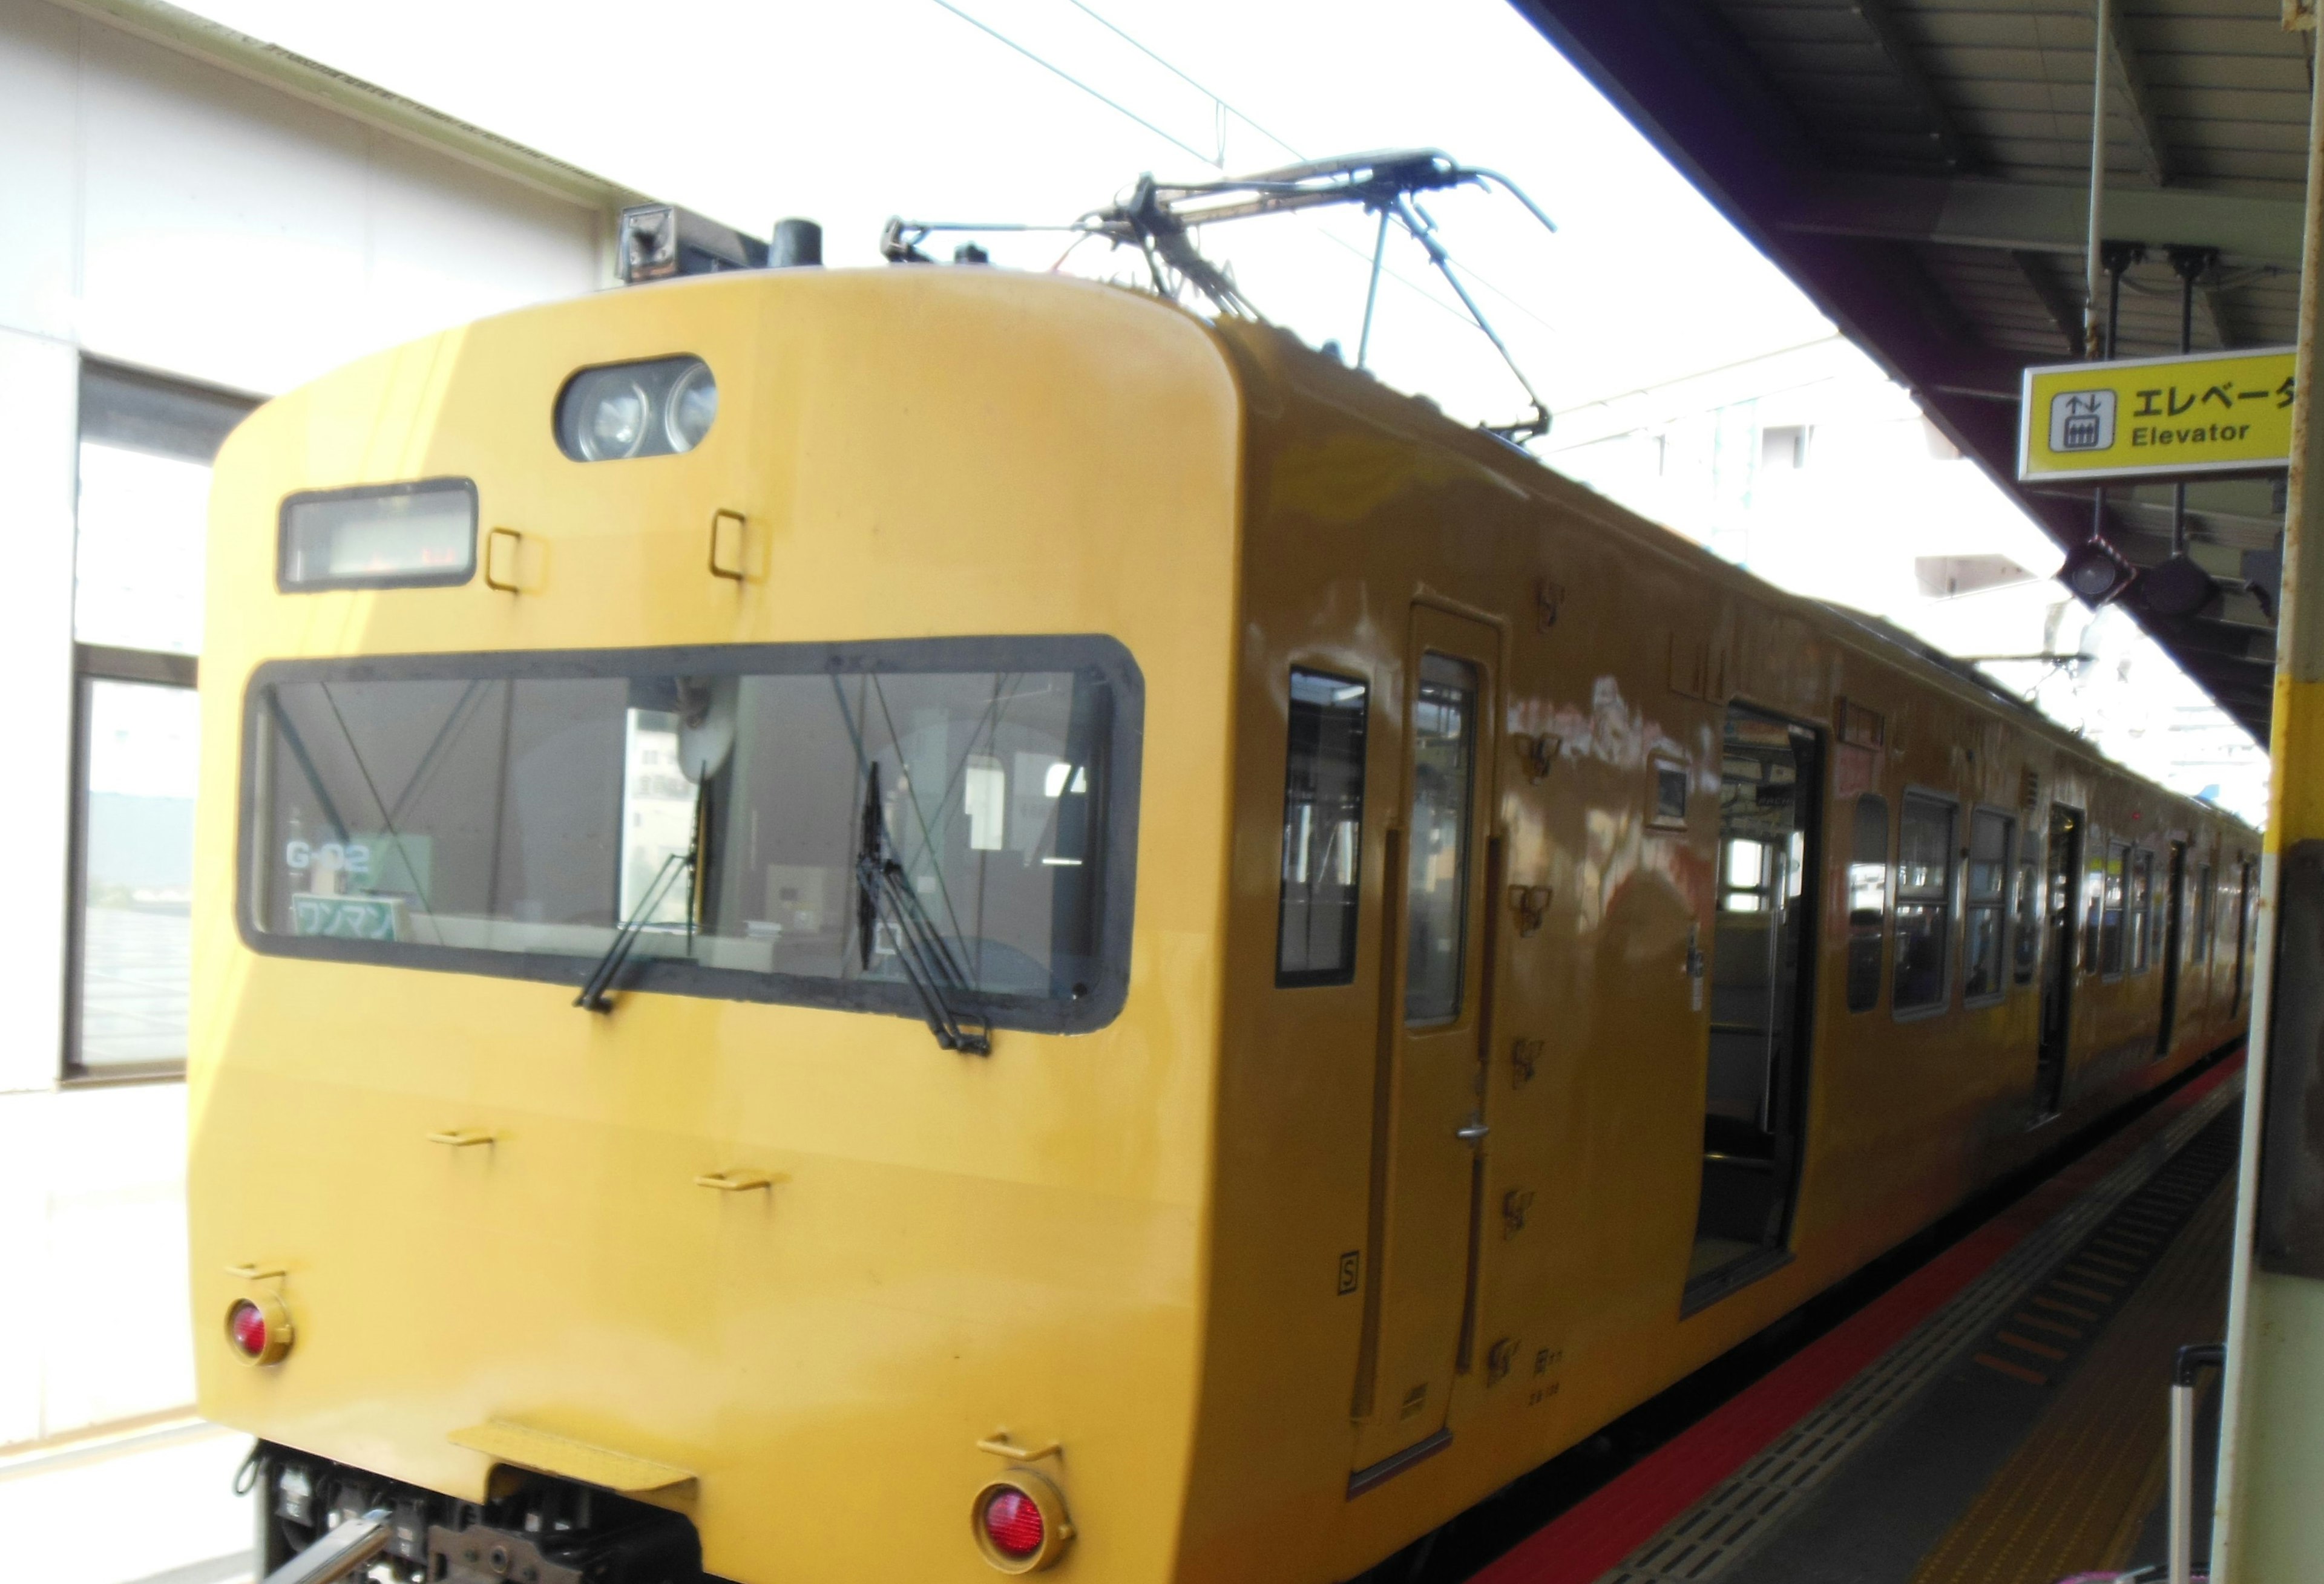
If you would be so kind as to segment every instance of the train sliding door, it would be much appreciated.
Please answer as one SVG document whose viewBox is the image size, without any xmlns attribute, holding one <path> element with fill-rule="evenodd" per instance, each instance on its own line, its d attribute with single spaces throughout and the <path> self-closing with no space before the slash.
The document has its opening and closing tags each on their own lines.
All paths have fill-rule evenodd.
<svg viewBox="0 0 2324 1584">
<path fill-rule="evenodd" d="M 1445 1445 L 1452 1380 L 1463 1361 L 1464 1327 L 1472 1298 L 1488 1123 L 1483 1071 L 1491 886 L 1489 827 L 1499 639 L 1496 630 L 1428 607 L 1414 609 L 1403 749 L 1406 817 L 1392 837 L 1386 875 L 1391 889 L 1373 1133 L 1370 1269 L 1355 1397 L 1356 1444 L 1349 1493 L 1355 1495 Z"/>
<path fill-rule="evenodd" d="M 1818 830 L 1819 743 L 1813 731 L 1737 705 L 1727 713 L 1722 751 L 1717 899 L 1712 944 L 1703 1147 L 1697 1225 L 1683 1303 L 1691 1310 L 1713 1301 L 1784 1260 L 1800 1168 L 1808 1021 L 1814 954 L 1812 935 L 1817 857 L 1809 850 Z"/>
<path fill-rule="evenodd" d="M 2080 811 L 2055 805 L 2052 806 L 2048 839 L 2038 1045 L 2034 1111 L 2036 1122 L 2049 1119 L 2060 1110 L 2071 1029 L 2071 1004 L 2074 979 L 2075 908 L 2081 862 L 2084 818 Z"/>
</svg>

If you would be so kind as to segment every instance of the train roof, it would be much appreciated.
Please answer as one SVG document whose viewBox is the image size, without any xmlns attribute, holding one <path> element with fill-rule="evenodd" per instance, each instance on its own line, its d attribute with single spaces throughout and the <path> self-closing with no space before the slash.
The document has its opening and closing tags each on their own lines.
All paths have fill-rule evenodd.
<svg viewBox="0 0 2324 1584">
<path fill-rule="evenodd" d="M 2089 740 L 2046 716 L 1972 666 L 1876 615 L 1787 591 L 1717 556 L 1707 548 L 1557 471 L 1529 452 L 1487 431 L 1458 424 L 1425 395 L 1403 393 L 1307 345 L 1286 328 L 1222 318 L 1211 326 L 1226 344 L 1252 355 L 1284 386 L 1362 412 L 1366 417 L 1465 455 L 1509 480 L 1630 537 L 1641 548 L 1681 559 L 1738 593 L 1791 611 L 1836 640 L 2001 712 L 2059 748 L 2187 806 L 2200 808 L 2255 837 L 2259 833 L 2225 808 L 2165 787 L 2102 753 Z"/>
</svg>

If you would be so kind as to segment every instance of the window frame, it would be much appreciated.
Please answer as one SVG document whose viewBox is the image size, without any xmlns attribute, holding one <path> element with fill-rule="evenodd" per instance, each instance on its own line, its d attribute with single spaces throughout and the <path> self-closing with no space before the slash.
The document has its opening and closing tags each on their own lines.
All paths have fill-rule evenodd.
<svg viewBox="0 0 2324 1584">
<path fill-rule="evenodd" d="M 88 1087 L 183 1080 L 184 1059 L 88 1066 L 81 1050 L 84 982 L 91 716 L 96 683 L 118 682 L 198 690 L 198 655 L 83 642 L 78 636 L 78 595 L 69 618 L 74 625 L 69 720 L 63 989 L 57 1052 L 59 1082 L 67 1087 Z M 202 384 L 84 355 L 77 371 L 74 436 L 75 502 L 71 554 L 78 581 L 82 553 L 79 491 L 82 449 L 91 444 L 213 465 L 226 435 L 263 400 L 252 394 Z"/>
<path fill-rule="evenodd" d="M 2030 813 L 2020 826 L 2018 850 L 2013 868 L 2012 884 L 2018 889 L 2010 898 L 2009 985 L 2012 990 L 2037 984 L 2041 979 L 2043 953 L 2046 944 L 2044 924 L 2048 902 L 2046 833 L 2039 854 L 2034 851 L 2034 817 Z M 2026 953 L 2025 942 L 2032 942 L 2030 954 Z"/>
<path fill-rule="evenodd" d="M 475 580 L 481 565 L 480 547 L 484 533 L 479 489 L 473 479 L 460 475 L 441 474 L 392 483 L 296 491 L 283 496 L 277 505 L 274 579 L 277 592 L 287 596 L 351 591 L 463 586 Z M 291 511 L 298 506 L 406 497 L 427 491 L 447 493 L 447 486 L 465 493 L 470 515 L 466 563 L 456 570 L 318 577 L 294 583 L 287 576 L 291 553 Z"/>
<path fill-rule="evenodd" d="M 1888 991 L 1892 1018 L 1898 1022 L 1915 1021 L 1944 1016 L 1953 1010 L 1961 953 L 1957 942 L 1961 913 L 1959 896 L 1963 867 L 1958 849 L 1962 836 L 1961 800 L 1951 793 L 1909 784 L 1899 797 L 1890 871 Z M 1950 814 L 1950 834 L 1946 846 L 1947 875 L 1943 889 L 1943 919 L 1937 936 L 1947 955 L 1940 972 L 1941 993 L 1932 1000 L 1903 1005 L 1898 999 L 1895 953 L 1903 939 L 1901 916 L 1905 900 L 1896 871 L 1900 869 L 1907 810 L 1915 800 L 1945 808 Z"/>
<path fill-rule="evenodd" d="M 1286 667 L 1286 751 L 1282 778 L 1287 815 L 1291 792 L 1290 677 L 1304 675 L 1360 688 L 1363 695 L 1360 732 L 1362 751 L 1356 762 L 1355 794 L 1358 829 L 1351 918 L 1348 926 L 1348 960 L 1344 969 L 1286 971 L 1281 964 L 1290 881 L 1282 872 L 1288 850 L 1278 850 L 1278 889 L 1274 984 L 1277 989 L 1305 989 L 1347 986 L 1356 981 L 1362 956 L 1364 860 L 1370 815 L 1372 681 L 1367 677 L 1351 675 L 1323 666 L 1294 662 Z"/>
<path fill-rule="evenodd" d="M 1683 833 L 1689 829 L 1694 797 L 1693 774 L 1684 756 L 1676 747 L 1659 743 L 1646 754 L 1646 775 L 1645 829 L 1656 832 Z M 1683 788 L 1681 812 L 1674 815 L 1663 813 L 1661 806 L 1661 778 L 1667 773 L 1679 776 Z"/>
<path fill-rule="evenodd" d="M 2127 957 L 2126 923 L 2128 913 L 2130 860 L 2133 845 L 2128 840 L 2109 835 L 2104 843 L 2097 871 L 2099 883 L 2097 891 L 2096 970 L 2101 983 L 2118 983 L 2125 978 Z M 2117 878 L 2114 868 L 2118 855 L 2120 863 L 2119 880 L 2122 894 L 2111 909 L 2116 915 L 2112 942 L 2112 962 L 2109 966 L 2106 915 L 2108 911 L 2108 884 Z"/>
<path fill-rule="evenodd" d="M 178 1080 L 185 1074 L 185 1058 L 143 1063 L 108 1064 L 92 1069 L 81 1058 L 81 1035 L 88 874 L 92 697 L 97 683 L 115 682 L 198 691 L 198 657 L 75 643 L 69 766 L 70 803 L 67 843 L 68 873 L 60 1082 L 74 1087 Z"/>
<path fill-rule="evenodd" d="M 1960 907 L 1962 939 L 1961 965 L 1962 1004 L 1966 1008 L 1987 1008 L 2005 1001 L 2015 981 L 2015 962 L 2011 949 L 2015 924 L 2014 888 L 2018 878 L 2019 820 L 2015 813 L 1991 805 L 1970 805 L 1966 836 L 1969 853 L 1974 853 L 1976 824 L 1980 816 L 1999 819 L 2004 825 L 2003 852 L 1999 864 L 2003 880 L 1998 899 L 1990 903 L 1978 903 L 1969 895 L 1968 868 L 1974 856 L 1961 859 Z M 1971 909 L 1988 907 L 2000 916 L 1997 984 L 1993 990 L 1971 996 L 1968 990 L 1969 966 L 1969 918 Z"/>
<path fill-rule="evenodd" d="M 1862 790 L 1847 800 L 1849 828 L 1849 859 L 1841 867 L 1842 928 L 1838 932 L 1845 943 L 1840 971 L 1843 1012 L 1852 1015 L 1877 1010 L 1888 986 L 1891 926 L 1893 915 L 1895 842 L 1898 828 L 1890 813 L 1890 798 L 1882 790 Z M 1858 843 L 1864 801 L 1868 798 L 1878 802 L 1883 830 L 1879 861 L 1882 897 L 1878 926 L 1861 935 L 1855 921 L 1854 870 L 1865 866 Z M 1851 998 L 1853 965 L 1858 944 L 1866 938 L 1874 943 L 1876 965 L 1870 998 L 1859 1004 Z"/>
<path fill-rule="evenodd" d="M 1403 961 L 1397 999 L 1404 1030 L 1424 1032 L 1458 1027 L 1473 1016 L 1475 1004 L 1490 997 L 1492 964 L 1489 959 L 1477 997 L 1471 997 L 1467 973 L 1476 953 L 1487 948 L 1487 941 L 1471 937 L 1477 889 L 1491 885 L 1491 875 L 1476 872 L 1480 839 L 1490 846 L 1489 813 L 1479 794 L 1492 769 L 1484 757 L 1494 750 L 1484 714 L 1492 705 L 1493 672 L 1476 656 L 1423 644 L 1410 680 L 1404 745 L 1405 774 L 1399 809 L 1405 837 L 1401 872 L 1389 882 L 1399 888 L 1397 919 Z M 1416 1018 L 1414 1013 L 1415 975 L 1420 961 L 1412 947 L 1418 916 L 1414 907 L 1413 865 L 1417 858 L 1421 758 L 1418 717 L 1430 660 L 1439 661 L 1446 672 L 1465 672 L 1470 696 L 1460 738 L 1465 762 L 1459 805 L 1459 852 L 1453 902 L 1454 944 L 1451 1006 L 1441 1015 Z M 1461 686 L 1440 676 L 1434 684 L 1443 688 Z M 1490 929 L 1490 911 L 1475 921 Z"/>
<path fill-rule="evenodd" d="M 577 986 L 587 981 L 594 964 L 578 957 L 403 942 L 391 944 L 272 933 L 257 927 L 262 698 L 276 684 L 339 680 L 586 679 L 673 673 L 705 675 L 1098 670 L 1113 691 L 1107 737 L 1095 981 L 1078 999 L 1010 996 L 966 998 L 968 1008 L 1000 1029 L 1044 1034 L 1087 1034 L 1113 1022 L 1126 1001 L 1130 964 L 1140 813 L 1145 694 L 1142 671 L 1125 645 L 1104 634 L 1045 635 L 685 646 L 355 656 L 269 661 L 254 668 L 240 701 L 234 913 L 244 947 L 258 955 Z M 924 1009 L 909 984 L 765 973 L 657 957 L 632 957 L 623 989 L 747 1004 L 783 1005 L 922 1018 Z"/>
<path fill-rule="evenodd" d="M 2126 936 L 2125 946 L 2126 973 L 2141 977 L 2155 968 L 2160 959 L 2155 851 L 2143 844 L 2133 845 L 2126 865 L 2124 916 Z"/>
<path fill-rule="evenodd" d="M 2207 856 L 2199 867 L 2196 935 L 2194 958 L 2207 972 L 2212 965 L 2215 944 L 2217 875 L 2215 862 Z"/>
</svg>

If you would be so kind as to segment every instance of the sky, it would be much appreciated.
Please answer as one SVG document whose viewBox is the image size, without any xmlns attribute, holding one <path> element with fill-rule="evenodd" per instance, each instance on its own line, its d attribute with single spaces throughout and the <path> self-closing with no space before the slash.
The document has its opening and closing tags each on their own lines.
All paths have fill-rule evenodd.
<svg viewBox="0 0 2324 1584">
<path fill-rule="evenodd" d="M 1456 262 L 1552 410 L 1830 334 L 1830 326 L 1503 0 L 706 0 L 661 7 L 512 0 L 401 0 L 392 7 L 320 0 L 190 0 L 193 10 L 627 185 L 763 236 L 782 215 L 817 219 L 831 264 L 872 264 L 886 218 L 1065 222 L 1119 196 L 1143 171 L 1179 180 L 1351 152 L 1425 145 L 1508 174 L 1557 222 L 1550 236 L 1508 198 L 1466 190 L 1429 203 Z M 1204 242 L 1266 314 L 1314 341 L 1357 342 L 1372 234 L 1365 216 L 1224 226 Z M 1458 417 L 1504 421 L 1522 413 L 1524 397 L 1406 238 L 1391 242 L 1372 363 L 1391 385 L 1428 391 Z M 1063 244 L 1047 236 L 989 239 L 1001 262 L 1049 268 Z M 1086 244 L 1067 265 L 1079 273 L 1127 275 L 1133 260 Z"/>
</svg>

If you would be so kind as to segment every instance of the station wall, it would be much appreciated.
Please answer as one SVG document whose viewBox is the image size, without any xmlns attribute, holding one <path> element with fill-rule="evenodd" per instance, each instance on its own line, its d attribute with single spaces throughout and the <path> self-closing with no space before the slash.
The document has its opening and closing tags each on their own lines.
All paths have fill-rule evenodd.
<svg viewBox="0 0 2324 1584">
<path fill-rule="evenodd" d="M 7 1019 L 0 1036 L 0 1266 L 17 1301 L 0 1305 L 0 1452 L 115 1423 L 184 1411 L 191 1399 L 183 1200 L 185 1088 L 164 1054 L 128 1076 L 84 1061 L 70 1041 L 73 814 L 82 797 L 73 751 L 92 639 L 76 631 L 76 559 L 84 435 L 78 397 L 85 362 L 154 374 L 191 391 L 263 399 L 351 358 L 452 323 L 597 288 L 610 281 L 612 207 L 569 197 L 412 134 L 315 99 L 251 68 L 50 0 L 0 0 L 0 170 L 6 173 L 0 272 L 0 660 L 11 698 L 6 763 L 0 769 L 0 962 L 6 963 Z M 189 641 L 157 636 L 155 665 L 185 672 Z M 148 534 L 199 535 L 199 512 L 189 508 Z M 118 661 L 122 635 L 98 638 Z"/>
</svg>

